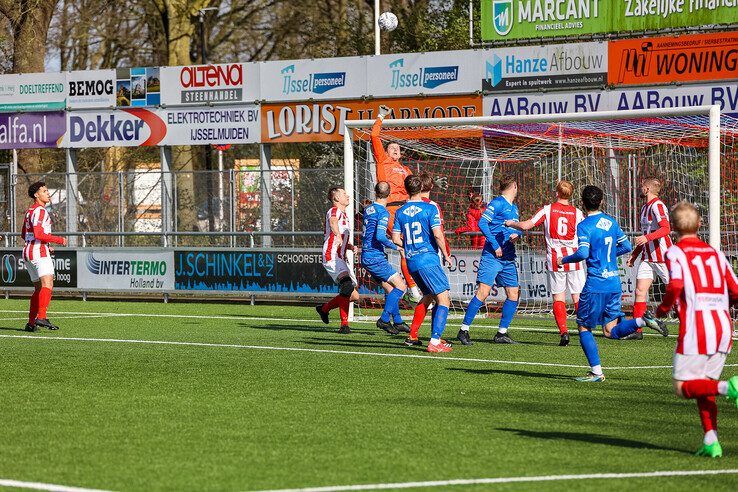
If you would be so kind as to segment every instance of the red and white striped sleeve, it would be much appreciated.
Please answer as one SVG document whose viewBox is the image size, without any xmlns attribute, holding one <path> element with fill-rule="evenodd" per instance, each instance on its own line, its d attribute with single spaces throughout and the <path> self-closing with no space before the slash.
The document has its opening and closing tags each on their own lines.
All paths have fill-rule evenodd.
<svg viewBox="0 0 738 492">
<path fill-rule="evenodd" d="M 538 226 L 542 224 L 549 214 L 550 205 L 545 205 L 530 219 L 534 226 Z"/>
</svg>

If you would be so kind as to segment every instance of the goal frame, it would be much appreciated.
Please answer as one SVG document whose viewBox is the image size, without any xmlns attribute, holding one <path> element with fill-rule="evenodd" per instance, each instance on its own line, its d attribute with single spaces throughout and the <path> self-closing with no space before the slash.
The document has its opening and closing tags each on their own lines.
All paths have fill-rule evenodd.
<svg viewBox="0 0 738 492">
<path fill-rule="evenodd" d="M 721 184 L 720 163 L 721 110 L 719 105 L 705 105 L 690 107 L 588 112 L 589 113 L 569 113 L 538 115 L 464 117 L 448 118 L 387 119 L 382 122 L 382 128 L 450 126 L 539 123 L 591 121 L 657 117 L 692 116 L 705 116 L 709 117 L 708 142 L 708 202 L 709 244 L 715 248 L 720 250 L 720 188 Z M 355 141 L 354 130 L 371 128 L 376 120 L 346 120 L 344 124 L 343 146 L 344 156 L 344 188 L 350 199 L 347 214 L 350 227 L 349 240 L 354 245 L 355 233 L 355 195 L 354 191 L 355 181 L 354 171 L 355 167 L 354 148 Z M 355 268 L 354 254 L 350 253 L 347 258 L 350 267 Z M 353 302 L 350 311 L 350 319 L 353 319 Z"/>
</svg>

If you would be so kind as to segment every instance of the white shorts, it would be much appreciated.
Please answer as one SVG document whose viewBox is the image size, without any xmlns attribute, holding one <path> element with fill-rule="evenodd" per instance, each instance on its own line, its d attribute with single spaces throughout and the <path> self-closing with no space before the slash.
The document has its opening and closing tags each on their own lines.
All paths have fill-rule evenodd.
<svg viewBox="0 0 738 492">
<path fill-rule="evenodd" d="M 669 273 L 665 263 L 660 263 L 641 261 L 638 267 L 637 274 L 637 279 L 648 279 L 655 280 L 659 277 L 664 284 L 669 284 Z"/>
<path fill-rule="evenodd" d="M 352 270 L 349 268 L 347 263 L 342 259 L 338 258 L 327 262 L 323 262 L 324 267 L 335 283 L 339 283 L 340 279 L 348 275 L 351 279 L 355 287 L 359 285 Z"/>
<path fill-rule="evenodd" d="M 25 267 L 28 272 L 32 282 L 38 282 L 41 277 L 50 275 L 54 276 L 54 266 L 52 258 L 47 256 L 30 260 L 26 259 L 24 262 Z"/>
<path fill-rule="evenodd" d="M 568 290 L 570 294 L 579 294 L 582 292 L 586 278 L 585 269 L 581 269 L 567 272 L 563 271 L 556 272 L 548 271 L 547 272 L 548 283 L 551 294 L 559 294 Z"/>
<path fill-rule="evenodd" d="M 720 378 L 727 356 L 727 354 L 719 352 L 711 355 L 693 354 L 694 355 L 675 354 L 673 361 L 673 379 L 680 381 L 684 381 L 709 378 L 715 380 Z"/>
</svg>

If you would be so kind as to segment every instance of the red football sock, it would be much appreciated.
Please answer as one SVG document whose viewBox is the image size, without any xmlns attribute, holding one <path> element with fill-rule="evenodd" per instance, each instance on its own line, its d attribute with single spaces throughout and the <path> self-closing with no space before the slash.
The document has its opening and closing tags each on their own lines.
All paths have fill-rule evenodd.
<svg viewBox="0 0 738 492">
<path fill-rule="evenodd" d="M 331 310 L 335 308 L 340 306 L 340 305 L 342 301 L 340 300 L 345 298 L 344 297 L 339 295 L 338 295 L 323 305 L 321 309 L 324 313 L 328 313 Z"/>
<path fill-rule="evenodd" d="M 568 333 L 567 322 L 566 304 L 562 301 L 555 301 L 553 304 L 553 311 L 556 322 L 561 335 Z"/>
<path fill-rule="evenodd" d="M 38 311 L 37 318 L 43 319 L 47 318 L 47 309 L 51 299 L 52 295 L 52 291 L 50 288 L 42 287 L 39 292 L 38 307 Z"/>
<path fill-rule="evenodd" d="M 339 305 L 341 324 L 343 326 L 348 325 L 349 307 L 350 302 L 348 297 L 341 297 L 342 302 Z"/>
<path fill-rule="evenodd" d="M 696 380 L 691 380 L 683 382 L 682 389 L 682 393 L 685 398 L 699 398 L 715 396 L 719 394 L 718 387 L 718 380 L 700 379 Z"/>
<path fill-rule="evenodd" d="M 39 301 L 40 289 L 36 288 L 33 293 L 30 300 L 29 317 L 29 323 L 31 324 L 35 323 L 37 316 L 39 308 Z"/>
<path fill-rule="evenodd" d="M 406 260 L 403 256 L 401 259 L 401 268 L 402 274 L 407 284 L 408 288 L 416 287 L 416 284 L 409 271 Z"/>
<path fill-rule="evenodd" d="M 422 303 L 418 303 L 414 311 L 413 318 L 411 325 L 409 337 L 413 338 L 417 338 L 419 329 L 422 324 L 424 320 L 428 310 L 428 306 Z"/>
<path fill-rule="evenodd" d="M 633 318 L 637 318 L 642 317 L 645 313 L 647 309 L 647 305 L 646 302 L 636 302 L 634 303 L 633 312 Z M 638 327 L 637 331 L 642 331 L 642 328 Z"/>
<path fill-rule="evenodd" d="M 697 403 L 703 430 L 706 433 L 712 430 L 717 432 L 717 407 L 714 396 L 702 397 L 697 399 Z"/>
</svg>

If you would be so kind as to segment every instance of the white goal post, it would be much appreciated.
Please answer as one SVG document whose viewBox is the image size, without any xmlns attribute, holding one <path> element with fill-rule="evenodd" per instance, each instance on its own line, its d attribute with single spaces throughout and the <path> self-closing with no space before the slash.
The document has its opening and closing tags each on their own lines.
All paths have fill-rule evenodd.
<svg viewBox="0 0 738 492">
<path fill-rule="evenodd" d="M 705 176 L 698 186 L 694 180 L 689 185 L 679 184 L 682 188 L 674 199 L 688 199 L 695 193 L 705 194 L 706 219 L 710 245 L 721 248 L 721 215 L 726 216 L 721 209 L 721 152 L 727 146 L 722 142 L 720 105 L 694 107 L 515 116 L 451 118 L 399 119 L 386 118 L 382 124 L 382 138 L 398 141 L 405 151 L 412 155 L 407 159 L 418 169 L 431 168 L 452 171 L 455 166 L 466 166 L 464 174 L 452 178 L 458 181 L 452 218 L 456 220 L 461 212 L 458 205 L 462 201 L 467 188 L 473 188 L 483 195 L 486 203 L 492 195 L 490 187 L 495 169 L 504 168 L 528 161 L 547 174 L 547 180 L 521 186 L 517 201 L 525 200 L 532 186 L 549 188 L 558 179 L 570 179 L 578 189 L 587 184 L 599 184 L 594 174 L 581 174 L 581 169 L 599 160 L 599 167 L 609 168 L 621 182 L 631 177 L 631 182 L 646 176 L 635 172 L 637 166 L 640 173 L 648 160 L 648 170 L 667 174 L 684 172 L 686 181 L 699 168 Z M 368 133 L 375 120 L 351 120 L 344 123 L 344 186 L 351 199 L 347 213 L 351 226 L 350 239 L 353 245 L 360 224 L 354 224 L 356 212 L 361 210 L 361 201 L 371 199 L 376 177 Z M 649 156 L 632 157 L 634 162 L 623 166 L 621 161 L 627 158 L 629 139 L 637 141 L 637 151 L 650 147 Z M 475 149 L 470 146 L 468 134 L 471 129 L 479 131 L 481 144 Z M 633 186 L 629 186 L 630 209 L 634 208 L 638 198 Z M 732 119 L 729 128 L 733 139 L 738 133 L 738 120 Z M 661 171 L 659 156 L 669 160 L 669 171 Z M 472 174 L 470 162 L 483 162 Z M 521 209 L 521 221 L 531 216 Z M 454 138 L 454 132 L 464 133 L 465 128 L 467 135 Z M 620 176 L 632 169 L 632 176 Z M 514 158 L 500 157 L 504 155 L 516 154 Z M 447 219 L 451 211 L 443 209 Z M 355 261 L 356 255 L 350 255 L 350 262 Z M 427 131 L 427 137 L 417 137 Z"/>
</svg>

